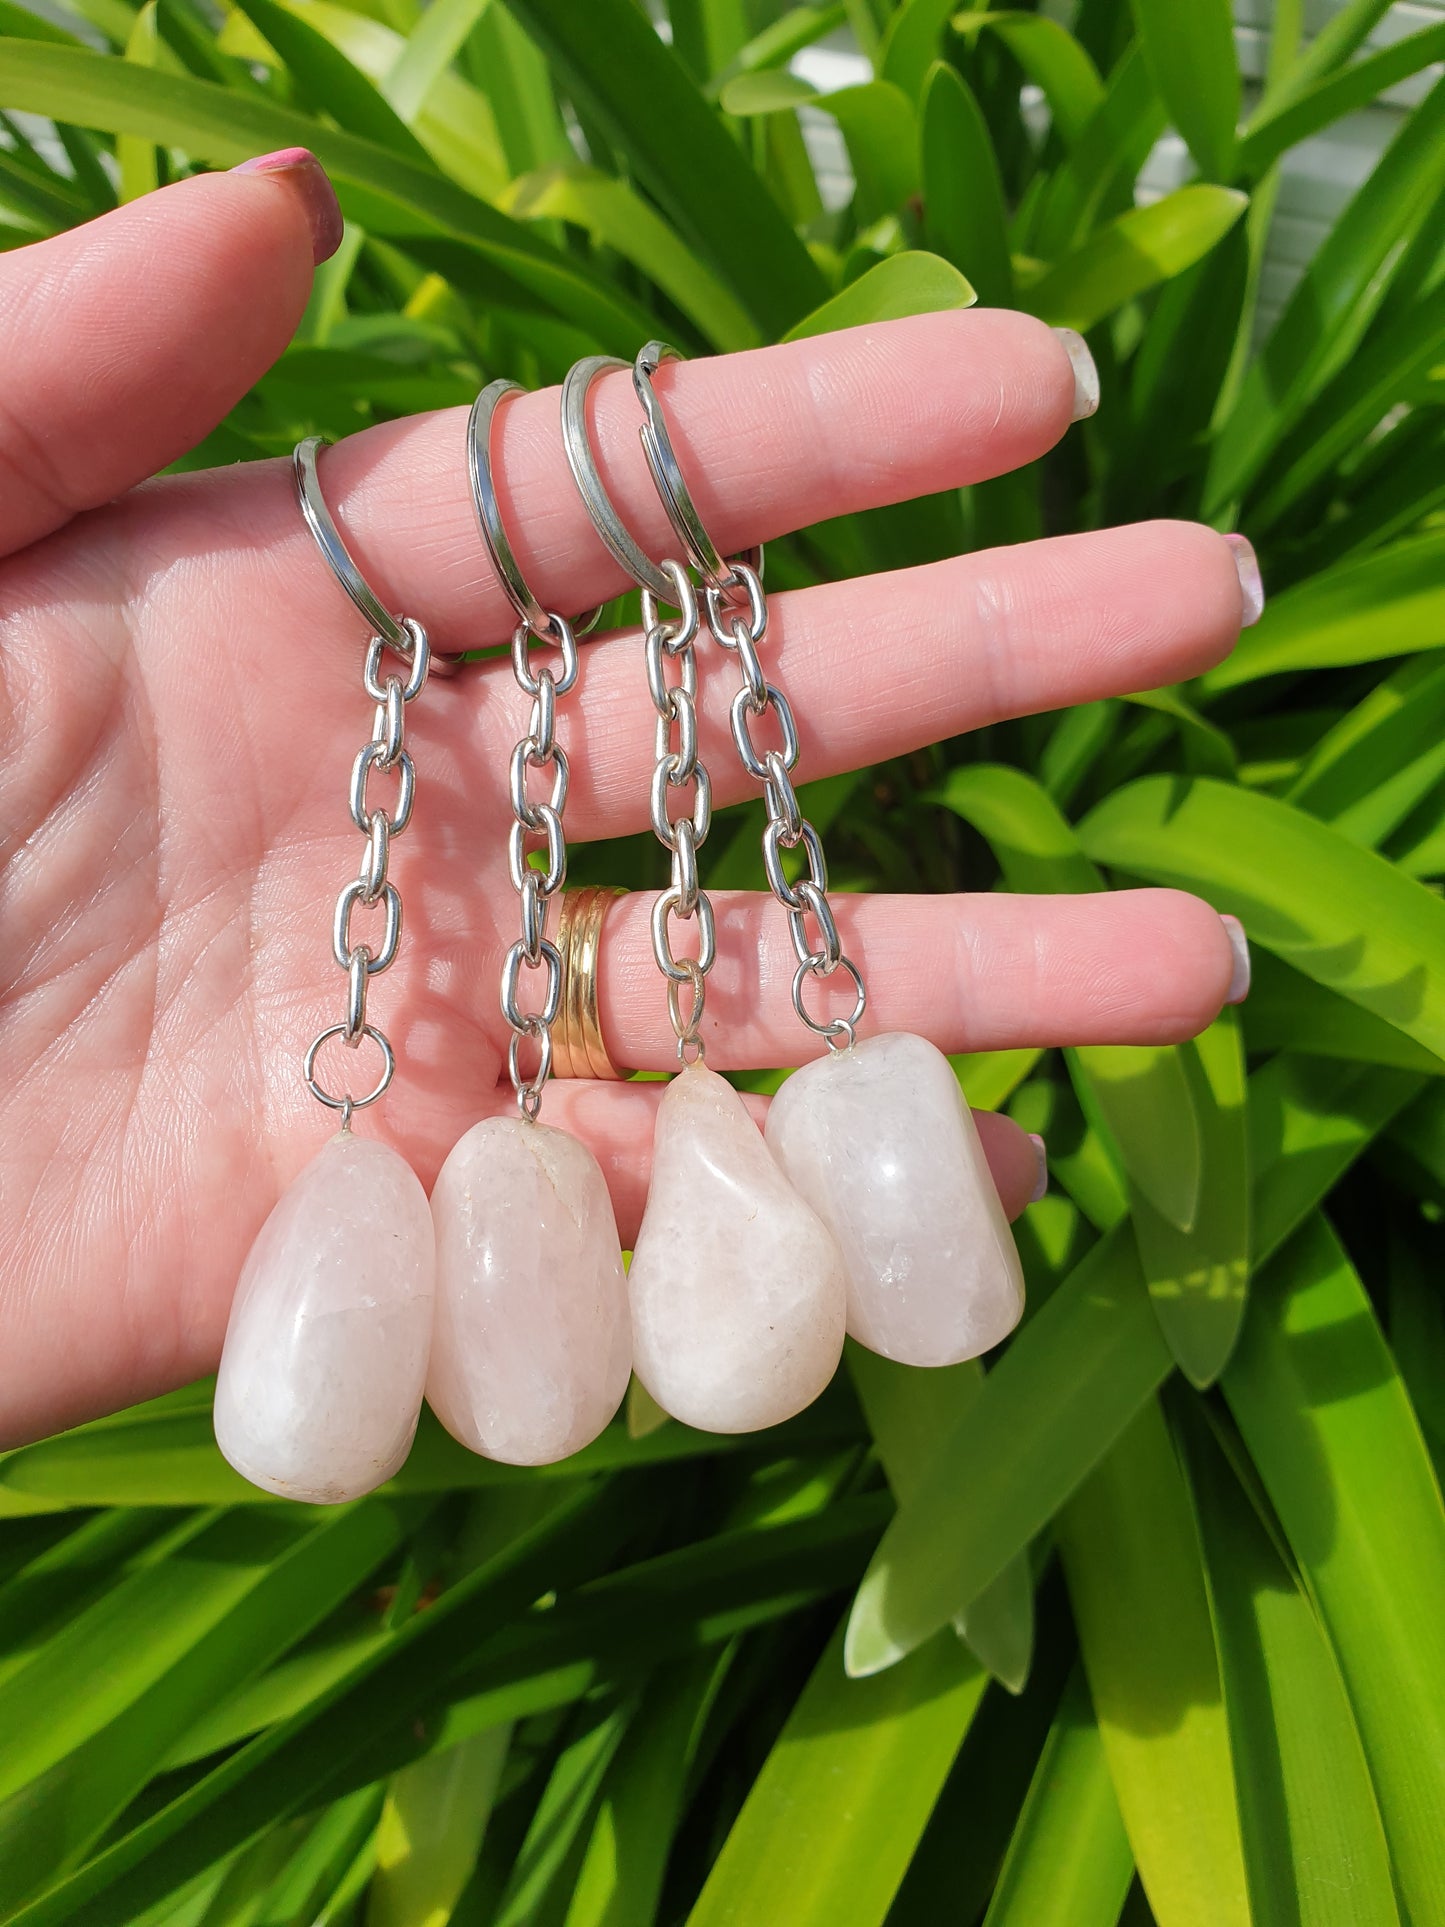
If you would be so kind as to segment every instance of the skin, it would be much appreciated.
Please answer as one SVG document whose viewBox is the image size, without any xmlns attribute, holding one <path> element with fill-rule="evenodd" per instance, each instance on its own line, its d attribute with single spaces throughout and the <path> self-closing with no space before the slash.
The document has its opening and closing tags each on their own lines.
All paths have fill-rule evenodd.
<svg viewBox="0 0 1445 1927">
<path fill-rule="evenodd" d="M 365 631 L 304 532 L 284 462 L 148 481 L 207 431 L 283 351 L 311 286 L 318 187 L 295 169 L 198 177 L 0 261 L 0 917 L 6 936 L 0 980 L 0 1443 L 16 1444 L 180 1384 L 215 1367 L 238 1268 L 267 1211 L 335 1126 L 304 1093 L 297 1058 L 317 1029 L 342 1015 L 344 984 L 329 951 L 330 908 L 362 853 L 345 805 L 347 773 L 372 717 L 359 683 Z M 989 721 L 1196 676 L 1230 651 L 1242 620 L 1240 582 L 1224 539 L 1200 526 L 1159 522 L 1019 547 L 774 597 L 766 660 L 802 720 L 802 781 L 903 752 Z M 1067 431 L 1074 392 L 1068 357 L 1051 331 L 1021 315 L 979 312 L 918 318 L 667 370 L 659 380 L 703 518 L 728 551 L 829 516 L 971 482 L 1037 458 Z M 1231 982 L 1232 949 L 1213 909 L 1182 893 L 1141 889 L 1098 898 L 840 898 L 841 933 L 870 980 L 869 1026 L 919 1030 L 945 1049 L 1184 1039 L 1214 1018 Z M 419 775 L 415 820 L 393 854 L 407 915 L 400 961 L 371 994 L 402 1064 L 391 1094 L 358 1125 L 395 1143 L 429 1186 L 450 1146 L 478 1116 L 510 1107 L 496 984 L 518 918 L 505 860 L 507 758 L 525 717 L 506 662 L 432 685 L 407 713 Z M 478 541 L 464 478 L 462 416 L 450 412 L 368 430 L 322 458 L 327 497 L 361 564 L 390 606 L 420 616 L 442 652 L 506 640 L 512 616 Z M 573 611 L 625 586 L 588 524 L 560 452 L 555 390 L 507 406 L 493 451 L 520 566 L 547 606 Z M 643 829 L 654 736 L 635 636 L 591 641 L 559 732 L 574 767 L 566 830 L 573 842 Z M 787 1000 L 793 961 L 782 914 L 763 896 L 721 895 L 707 1037 L 717 1069 L 797 1061 L 805 1043 Z M 546 1121 L 578 1132 L 604 1164 L 626 1241 L 640 1218 L 657 1086 L 556 1084 L 547 1092 Z M 600 985 L 603 1027 L 615 1062 L 667 1069 L 673 1047 L 640 895 L 610 914 Z M 667 551 L 625 374 L 598 383 L 593 434 L 613 497 L 645 547 Z M 726 732 L 731 681 L 703 663 L 702 744 L 720 805 L 750 793 Z M 1021 1210 L 1036 1176 L 1033 1149 L 1008 1120 L 980 1119 L 1005 1205 Z"/>
</svg>

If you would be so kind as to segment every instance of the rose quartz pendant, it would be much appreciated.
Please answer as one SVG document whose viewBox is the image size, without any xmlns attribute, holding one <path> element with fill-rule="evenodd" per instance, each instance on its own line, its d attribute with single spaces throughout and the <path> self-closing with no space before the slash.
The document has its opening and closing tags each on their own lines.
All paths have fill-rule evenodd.
<svg viewBox="0 0 1445 1927">
<path fill-rule="evenodd" d="M 766 1139 L 790 1179 L 839 1240 L 848 1274 L 848 1332 L 867 1348 L 910 1365 L 941 1366 L 975 1357 L 999 1343 L 1018 1322 L 1024 1303 L 1024 1282 L 1017 1251 L 969 1109 L 947 1058 L 922 1037 L 899 1033 L 878 1036 L 808 1064 L 785 1082 L 771 1103 Z"/>
<path fill-rule="evenodd" d="M 444 1164 L 431 1199 L 437 1237 L 437 1307 L 427 1399 L 446 1428 L 471 1451 L 518 1466 L 546 1464 L 565 1458 L 593 1440 L 616 1414 L 631 1372 L 631 1339 L 625 1275 L 613 1210 L 602 1170 L 585 1146 L 569 1134 L 517 1117 L 484 1119 L 463 1136 Z"/>
<path fill-rule="evenodd" d="M 433 1309 L 434 1233 L 424 1188 L 402 1156 L 379 1141 L 344 1132 L 331 1139 L 284 1193 L 259 1233 L 245 1264 L 233 1303 L 216 1385 L 213 1421 L 224 1457 L 251 1482 L 282 1497 L 329 1504 L 356 1498 L 386 1481 L 405 1460 L 417 1425 L 429 1351 Z"/>
<path fill-rule="evenodd" d="M 827 1385 L 839 1361 L 844 1333 L 845 1289 L 841 1256 L 831 1234 L 788 1182 L 735 1089 L 699 1062 L 682 1070 L 662 1097 L 656 1120 L 651 1188 L 629 1275 L 636 1372 L 660 1407 L 691 1426 L 722 1433 L 745 1432 L 780 1422 L 807 1406 Z"/>
</svg>

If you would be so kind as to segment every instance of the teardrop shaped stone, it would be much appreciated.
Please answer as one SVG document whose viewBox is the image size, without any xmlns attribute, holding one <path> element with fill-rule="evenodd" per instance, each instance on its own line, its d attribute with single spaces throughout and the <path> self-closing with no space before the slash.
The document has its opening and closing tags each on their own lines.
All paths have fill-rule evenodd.
<svg viewBox="0 0 1445 1927">
<path fill-rule="evenodd" d="M 722 1433 L 750 1431 L 780 1422 L 808 1405 L 826 1387 L 839 1362 L 844 1334 L 845 1292 L 841 1257 L 834 1239 L 785 1178 L 738 1094 L 725 1080 L 698 1062 L 682 1070 L 661 1098 L 656 1121 L 650 1193 L 628 1276 L 637 1375 L 660 1407 L 691 1426 Z"/>
<path fill-rule="evenodd" d="M 906 1364 L 938 1367 L 978 1356 L 1000 1342 L 1017 1323 L 1024 1304 L 1024 1280 L 1016 1248 L 970 1112 L 948 1059 L 922 1037 L 894 1032 L 810 1063 L 786 1081 L 771 1102 L 766 1139 L 793 1183 L 835 1234 L 843 1253 L 848 1282 L 848 1331 L 861 1345 Z"/>
<path fill-rule="evenodd" d="M 280 1496 L 319 1503 L 350 1501 L 386 1481 L 405 1460 L 418 1422 L 431 1338 L 435 1260 L 432 1220 L 424 1188 L 401 1155 L 377 1140 L 342 1132 L 330 1140 L 285 1191 L 263 1226 L 247 1259 L 232 1306 L 214 1397 L 214 1431 L 224 1457 L 251 1482 Z"/>
<path fill-rule="evenodd" d="M 592 1154 L 574 1136 L 518 1117 L 487 1118 L 467 1132 L 449 1155 L 434 1188 L 432 1206 L 437 1235 L 437 1303 L 427 1399 L 446 1428 L 471 1451 L 515 1465 L 540 1465 L 563 1459 L 593 1440 L 611 1420 L 625 1395 L 631 1371 L 631 1337 L 625 1275 L 615 1219 L 604 1175 Z"/>
</svg>

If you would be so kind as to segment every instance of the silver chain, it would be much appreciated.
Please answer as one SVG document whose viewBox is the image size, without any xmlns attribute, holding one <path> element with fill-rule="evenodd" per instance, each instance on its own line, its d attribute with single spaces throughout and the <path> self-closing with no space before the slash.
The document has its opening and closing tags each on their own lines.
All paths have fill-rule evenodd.
<svg viewBox="0 0 1445 1927">
<path fill-rule="evenodd" d="M 640 592 L 648 686 L 657 715 L 650 809 L 653 831 L 671 858 L 671 886 L 655 901 L 650 929 L 656 962 L 667 981 L 668 1010 L 682 1064 L 698 1061 L 706 1055 L 701 1029 L 705 1005 L 705 980 L 717 955 L 713 904 L 699 882 L 697 853 L 707 839 L 711 823 L 711 782 L 698 748 L 696 639 L 699 633 L 699 605 L 690 578 L 680 563 L 670 558 L 659 565 L 671 584 L 675 618 L 661 618 L 658 597 L 646 586 Z M 699 931 L 698 956 L 680 958 L 674 955 L 670 925 L 696 919 Z M 672 816 L 670 796 L 691 789 L 691 803 Z M 677 681 L 668 681 L 667 663 L 677 665 Z"/>
<path fill-rule="evenodd" d="M 570 777 L 568 760 L 555 735 L 558 699 L 568 694 L 578 681 L 579 661 L 575 631 L 565 618 L 553 612 L 541 620 L 519 621 L 512 638 L 512 666 L 519 688 L 533 700 L 528 727 L 512 752 L 508 784 L 514 818 L 509 839 L 509 870 L 521 907 L 521 937 L 509 947 L 502 967 L 502 1012 L 513 1033 L 508 1050 L 508 1069 L 521 1113 L 535 1121 L 553 1061 L 552 1028 L 561 1007 L 563 957 L 546 933 L 549 907 L 566 883 L 567 858 L 563 819 Z M 522 1010 L 518 1000 L 522 971 L 546 973 L 540 1009 Z M 532 668 L 531 640 L 556 646 L 560 653 L 560 676 L 549 662 Z M 528 770 L 550 771 L 550 789 L 544 801 L 528 799 Z M 533 867 L 528 849 L 528 838 L 541 838 L 546 868 Z M 523 1071 L 522 1048 L 529 1041 L 536 1045 L 537 1061 L 530 1072 Z"/>
<path fill-rule="evenodd" d="M 395 1055 L 388 1037 L 367 1018 L 369 982 L 390 968 L 398 954 L 402 925 L 402 899 L 389 874 L 391 844 L 410 824 L 415 794 L 415 764 L 405 746 L 405 710 L 426 685 L 432 658 L 425 629 L 411 618 L 401 618 L 397 629 L 405 635 L 406 647 L 377 632 L 369 639 L 363 672 L 364 689 L 375 705 L 372 737 L 353 762 L 349 788 L 350 817 L 366 841 L 357 878 L 343 886 L 335 906 L 332 937 L 334 959 L 348 980 L 345 1020 L 324 1028 L 313 1040 L 303 1059 L 303 1071 L 309 1092 L 327 1108 L 340 1111 L 345 1130 L 354 1111 L 375 1103 L 388 1089 L 395 1072 Z M 368 1039 L 380 1049 L 383 1067 L 373 1088 L 362 1096 L 332 1094 L 316 1076 L 317 1057 L 324 1044 L 337 1036 L 353 1051 Z M 396 791 L 391 810 L 371 799 L 371 781 L 395 773 Z M 380 912 L 381 931 L 364 938 L 353 934 L 353 917 L 370 909 Z M 381 673 L 388 648 L 402 659 L 408 674 Z"/>
<path fill-rule="evenodd" d="M 827 866 L 820 834 L 802 812 L 792 776 L 800 755 L 799 737 L 792 709 L 781 689 L 767 680 L 759 654 L 768 626 L 767 601 L 759 570 L 740 558 L 732 563 L 731 596 L 720 586 L 706 585 L 703 591 L 708 627 L 720 647 L 737 657 L 742 682 L 730 710 L 732 735 L 745 771 L 762 784 L 767 816 L 762 845 L 765 873 L 773 895 L 786 911 L 797 965 L 790 988 L 794 1009 L 805 1026 L 835 1050 L 852 1046 L 867 1002 L 861 971 L 845 953 L 829 899 Z M 811 978 L 830 978 L 841 967 L 857 989 L 854 1007 L 849 1016 L 816 1020 L 807 1009 L 803 992 Z M 781 746 L 760 750 L 753 739 L 753 726 L 771 711 L 782 739 Z M 790 884 L 783 865 L 782 851 L 801 847 L 807 859 L 807 875 Z"/>
</svg>

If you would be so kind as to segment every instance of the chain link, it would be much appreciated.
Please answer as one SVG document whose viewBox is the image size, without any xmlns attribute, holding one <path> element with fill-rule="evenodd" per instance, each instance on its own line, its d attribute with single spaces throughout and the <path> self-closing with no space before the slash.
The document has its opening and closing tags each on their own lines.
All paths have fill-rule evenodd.
<svg viewBox="0 0 1445 1927">
<path fill-rule="evenodd" d="M 662 619 L 658 596 L 644 586 L 641 598 L 648 686 L 657 716 L 650 812 L 654 835 L 671 856 L 671 888 L 657 898 L 650 923 L 656 964 L 667 980 L 668 1009 L 681 1063 L 697 1061 L 706 1054 L 701 1032 L 705 1006 L 705 980 L 717 953 L 712 903 L 698 880 L 697 853 L 707 839 L 711 823 L 711 783 L 698 748 L 696 639 L 699 633 L 699 603 L 689 575 L 679 562 L 670 558 L 659 565 L 671 587 L 675 617 Z M 698 925 L 698 952 L 694 958 L 674 954 L 671 927 L 692 922 Z M 670 799 L 680 791 L 683 806 L 674 813 Z M 680 993 L 685 986 L 692 993 L 685 1011 Z M 668 680 L 668 664 L 676 664 L 677 681 Z"/>
<path fill-rule="evenodd" d="M 532 699 L 528 728 L 513 750 L 508 776 L 513 818 L 508 844 L 509 874 L 519 900 L 522 937 L 509 948 L 503 965 L 501 1001 L 503 1015 L 512 1031 L 507 1065 L 521 1113 L 535 1120 L 553 1061 L 552 1028 L 561 1007 L 563 957 L 546 933 L 550 906 L 566 884 L 567 855 L 563 818 L 570 778 L 568 758 L 556 739 L 557 704 L 576 684 L 580 668 L 573 626 L 559 614 L 542 612 L 543 621 L 519 621 L 512 638 L 512 667 L 518 687 Z M 524 1008 L 521 999 L 522 972 L 543 974 L 540 1008 Z M 528 771 L 550 772 L 550 793 L 543 801 L 528 798 Z M 529 1071 L 522 1063 L 523 1046 L 535 1045 L 536 1061 Z M 533 646 L 553 647 L 559 656 L 534 661 Z M 531 858 L 545 853 L 545 867 L 536 867 Z"/>
<path fill-rule="evenodd" d="M 739 558 L 732 563 L 734 579 L 730 594 L 723 586 L 706 586 L 703 597 L 708 627 L 719 646 L 738 658 L 742 685 L 732 702 L 730 716 L 735 745 L 746 772 L 762 784 L 768 820 L 763 835 L 763 865 L 771 892 L 786 911 L 797 966 L 791 986 L 792 1004 L 801 1022 L 832 1049 L 851 1047 L 866 1006 L 866 991 L 859 969 L 845 953 L 829 899 L 827 867 L 820 835 L 804 815 L 791 777 L 800 755 L 799 735 L 791 706 L 780 688 L 765 679 L 757 649 L 768 632 L 768 608 L 760 571 Z M 856 989 L 854 1008 L 847 1017 L 815 1018 L 807 1008 L 804 992 L 811 979 L 828 979 L 841 967 Z M 782 745 L 759 750 L 752 729 L 770 712 L 776 721 Z M 793 884 L 783 865 L 782 851 L 803 849 L 808 873 Z"/>
<path fill-rule="evenodd" d="M 377 1101 L 389 1087 L 395 1072 L 395 1056 L 388 1038 L 366 1017 L 369 980 L 389 969 L 398 955 L 402 929 L 402 899 L 388 874 L 392 839 L 405 831 L 411 819 L 415 792 L 415 768 L 405 746 L 405 710 L 426 684 L 431 659 L 427 634 L 418 622 L 403 617 L 398 628 L 406 636 L 406 649 L 377 633 L 369 639 L 362 678 L 365 692 L 375 705 L 372 740 L 363 746 L 352 767 L 348 799 L 352 821 L 366 839 L 358 877 L 343 887 L 335 904 L 332 935 L 334 958 L 347 979 L 346 1019 L 322 1030 L 307 1049 L 302 1070 L 310 1093 L 327 1108 L 340 1111 L 345 1129 L 353 1112 Z M 382 1068 L 372 1089 L 361 1096 L 336 1095 L 320 1083 L 315 1065 L 322 1046 L 335 1037 L 352 1051 L 369 1039 L 381 1052 Z M 392 813 L 370 799 L 369 780 L 373 771 L 397 774 L 397 791 Z M 363 939 L 352 934 L 354 913 L 379 908 L 382 916 L 381 935 Z M 407 674 L 383 673 L 388 649 L 400 657 Z"/>
</svg>

